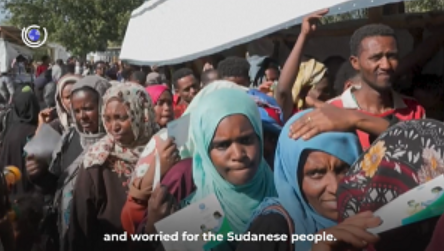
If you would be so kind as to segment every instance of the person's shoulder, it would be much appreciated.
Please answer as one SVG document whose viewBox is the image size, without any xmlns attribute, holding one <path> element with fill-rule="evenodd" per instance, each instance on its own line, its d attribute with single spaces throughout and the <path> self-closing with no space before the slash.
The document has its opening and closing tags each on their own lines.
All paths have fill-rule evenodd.
<svg viewBox="0 0 444 251">
<path fill-rule="evenodd" d="M 399 94 L 402 100 L 409 109 L 414 111 L 417 112 L 425 112 L 425 109 L 421 106 L 417 100 L 411 97 L 400 94 Z"/>
<path fill-rule="evenodd" d="M 340 96 L 342 95 L 338 96 L 327 101 L 327 103 L 328 103 L 334 106 L 342 108 L 343 106 L 342 96 Z"/>
<path fill-rule="evenodd" d="M 289 230 L 288 223 L 285 217 L 279 213 L 275 212 L 273 212 L 266 214 L 262 214 L 255 218 L 251 225 L 249 229 L 249 231 L 255 232 L 266 233 L 270 232 L 271 233 L 277 233 L 288 234 Z"/>
</svg>

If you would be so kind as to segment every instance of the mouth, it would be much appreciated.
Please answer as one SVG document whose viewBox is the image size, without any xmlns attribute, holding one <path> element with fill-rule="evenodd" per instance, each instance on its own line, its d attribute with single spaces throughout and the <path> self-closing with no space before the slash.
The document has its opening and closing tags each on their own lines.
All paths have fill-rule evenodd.
<svg viewBox="0 0 444 251">
<path fill-rule="evenodd" d="M 385 78 L 389 78 L 393 75 L 392 74 L 385 72 L 381 72 L 377 74 L 378 77 Z"/>
<path fill-rule="evenodd" d="M 92 127 L 92 123 L 81 123 L 81 125 L 84 129 L 88 129 Z"/>
<path fill-rule="evenodd" d="M 322 203 L 324 207 L 330 210 L 337 210 L 337 201 L 335 200 L 331 200 L 327 201 L 323 201 Z"/>
<path fill-rule="evenodd" d="M 121 140 L 123 137 L 123 135 L 121 134 L 114 134 L 113 136 L 115 140 Z"/>
</svg>

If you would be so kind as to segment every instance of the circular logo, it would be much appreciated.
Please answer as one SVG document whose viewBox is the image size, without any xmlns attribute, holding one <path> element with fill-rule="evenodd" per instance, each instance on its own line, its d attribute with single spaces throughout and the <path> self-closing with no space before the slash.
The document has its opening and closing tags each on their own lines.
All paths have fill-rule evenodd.
<svg viewBox="0 0 444 251">
<path fill-rule="evenodd" d="M 41 35 L 39 30 L 37 29 L 31 29 L 28 33 L 27 35 L 29 39 L 33 42 L 36 42 L 40 40 Z"/>
<path fill-rule="evenodd" d="M 38 26 L 39 25 L 31 25 L 27 27 L 22 29 L 22 40 L 25 45 L 31 48 L 36 48 L 40 47 L 46 42 L 48 34 L 46 28 Z M 42 33 L 43 30 L 43 35 Z"/>
</svg>

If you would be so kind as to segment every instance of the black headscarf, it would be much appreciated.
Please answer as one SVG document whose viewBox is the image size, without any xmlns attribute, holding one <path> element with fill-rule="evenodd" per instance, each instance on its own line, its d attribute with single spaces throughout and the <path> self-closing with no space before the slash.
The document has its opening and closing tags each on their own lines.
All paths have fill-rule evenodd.
<svg viewBox="0 0 444 251">
<path fill-rule="evenodd" d="M 34 125 L 38 125 L 38 117 L 40 109 L 38 100 L 36 96 L 32 90 L 29 86 L 24 86 L 21 90 L 17 90 L 14 94 L 12 100 L 13 108 L 11 121 L 14 125 L 14 123 L 22 123 Z"/>
</svg>

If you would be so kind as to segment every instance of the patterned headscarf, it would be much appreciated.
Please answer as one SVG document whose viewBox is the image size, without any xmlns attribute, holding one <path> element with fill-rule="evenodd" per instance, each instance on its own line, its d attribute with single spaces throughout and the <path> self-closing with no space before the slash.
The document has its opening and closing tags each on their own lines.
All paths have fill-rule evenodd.
<svg viewBox="0 0 444 251">
<path fill-rule="evenodd" d="M 68 74 L 59 79 L 59 80 L 57 84 L 57 88 L 55 100 L 56 100 L 56 109 L 59 120 L 61 124 L 65 131 L 70 127 L 72 126 L 72 121 L 71 116 L 69 112 L 69 107 L 65 107 L 62 101 L 62 92 L 65 87 L 68 83 L 75 83 L 80 80 L 83 76 Z"/>
<path fill-rule="evenodd" d="M 444 173 L 444 124 L 435 120 L 426 119 L 402 122 L 392 127 L 378 138 L 366 152 L 358 159 L 338 186 L 338 200 L 339 222 L 361 212 L 369 210 L 374 212 L 402 194 Z"/>
<path fill-rule="evenodd" d="M 292 92 L 293 100 L 298 109 L 299 110 L 303 108 L 305 103 L 305 100 L 299 98 L 300 93 L 305 87 L 309 87 L 314 88 L 316 84 L 320 82 L 320 80 L 324 77 L 327 72 L 325 65 L 313 59 L 308 60 L 308 61 L 301 63 L 297 77 L 293 87 Z"/>
<path fill-rule="evenodd" d="M 152 102 L 149 96 L 142 86 L 129 82 L 111 87 L 105 94 L 103 98 L 104 105 L 102 111 L 102 120 L 105 120 L 104 115 L 106 107 L 110 100 L 116 98 L 124 102 L 126 106 L 135 138 L 134 142 L 132 146 L 123 146 L 118 143 L 108 131 L 106 136 L 92 146 L 86 154 L 83 163 L 84 167 L 88 168 L 94 165 L 103 165 L 108 158 L 112 158 L 113 167 L 116 172 L 121 173 L 129 169 L 132 171 L 124 174 L 130 176 L 145 146 L 153 135 L 158 131 L 158 126 L 156 122 Z"/>
</svg>

